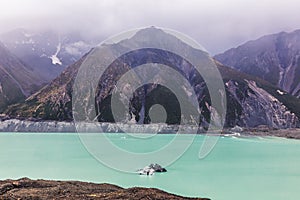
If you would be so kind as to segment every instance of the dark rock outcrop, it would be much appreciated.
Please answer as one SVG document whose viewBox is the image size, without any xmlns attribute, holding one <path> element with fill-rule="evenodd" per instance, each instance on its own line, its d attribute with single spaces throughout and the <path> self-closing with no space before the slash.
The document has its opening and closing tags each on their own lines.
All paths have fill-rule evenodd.
<svg viewBox="0 0 300 200">
<path fill-rule="evenodd" d="M 154 169 L 155 172 L 167 172 L 167 170 L 160 165 L 155 163 L 156 164 L 150 164 L 149 167 L 150 168 Z"/>
</svg>

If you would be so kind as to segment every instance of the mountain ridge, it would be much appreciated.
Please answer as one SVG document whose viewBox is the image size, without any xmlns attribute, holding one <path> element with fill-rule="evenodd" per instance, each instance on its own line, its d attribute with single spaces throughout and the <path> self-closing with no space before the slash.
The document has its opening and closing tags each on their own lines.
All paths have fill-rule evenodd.
<svg viewBox="0 0 300 200">
<path fill-rule="evenodd" d="M 285 93 L 277 87 L 270 84 L 263 80 L 237 71 L 227 67 L 217 62 L 217 65 L 222 75 L 226 90 L 228 106 L 227 105 L 228 112 L 226 118 L 226 126 L 231 127 L 237 125 L 247 127 L 255 127 L 261 125 L 265 125 L 271 127 L 282 128 L 299 127 L 300 109 L 300 100 Z M 48 85 L 33 96 L 29 98 L 23 103 L 12 106 L 5 113 L 12 117 L 32 118 L 44 120 L 73 121 L 72 110 L 72 85 L 78 69 L 88 54 L 69 67 L 57 78 Z M 169 61 L 165 57 L 163 52 L 147 50 L 136 52 L 140 59 L 142 60 L 150 57 L 150 61 L 157 60 L 161 62 L 168 62 L 172 60 L 171 64 L 180 68 L 185 75 L 193 74 L 190 67 L 183 67 L 182 60 L 170 55 Z M 198 99 L 202 99 L 199 104 L 202 109 L 202 125 L 208 124 L 210 100 L 202 97 L 208 96 L 207 89 L 200 78 L 193 78 L 190 75 L 190 80 L 197 90 Z M 130 115 L 135 116 L 138 121 L 142 100 L 144 97 L 151 104 L 156 102 L 154 93 L 167 92 L 156 86 L 151 86 L 149 91 L 143 96 L 135 95 L 131 101 L 133 106 Z M 96 104 L 104 115 L 97 120 L 101 120 L 111 122 L 109 106 L 110 98 L 110 89 L 106 89 L 104 93 L 96 95 L 104 97 Z M 167 103 L 170 107 L 175 106 L 173 101 L 166 99 Z M 145 123 L 149 123 L 146 111 Z M 112 80 L 120 75 L 114 75 L 112 76 Z M 112 84 L 105 86 L 101 86 L 111 88 Z M 126 69 L 118 68 L 114 68 L 121 71 Z M 188 47 L 186 52 L 191 51 Z M 129 58 L 129 64 L 132 62 Z M 113 75 L 108 73 L 107 76 Z M 137 65 L 142 63 L 135 63 Z"/>
<path fill-rule="evenodd" d="M 298 77 L 300 77 L 300 30 L 296 30 L 292 32 L 281 32 L 276 34 L 266 35 L 255 40 L 249 41 L 235 48 L 231 48 L 223 53 L 216 55 L 214 58 L 221 62 L 238 70 L 261 78 L 277 86 L 283 90 L 290 93 L 296 97 L 300 97 L 300 81 Z"/>
<path fill-rule="evenodd" d="M 3 111 L 8 105 L 22 101 L 27 97 L 37 91 L 43 84 L 43 80 L 36 76 L 32 69 L 25 64 L 17 57 L 13 54 L 1 43 L 0 44 L 0 87 L 1 91 L 0 92 L 0 110 Z"/>
<path fill-rule="evenodd" d="M 73 63 L 83 56 L 87 52 L 91 49 L 94 44 L 93 41 L 88 41 L 82 38 L 80 34 L 76 32 L 64 33 L 60 33 L 50 30 L 33 31 L 25 29 L 19 28 L 21 29 L 15 29 L 1 34 L 0 39 L 6 47 L 20 59 L 34 70 L 36 74 L 48 83 L 58 76 L 67 66 Z"/>
</svg>

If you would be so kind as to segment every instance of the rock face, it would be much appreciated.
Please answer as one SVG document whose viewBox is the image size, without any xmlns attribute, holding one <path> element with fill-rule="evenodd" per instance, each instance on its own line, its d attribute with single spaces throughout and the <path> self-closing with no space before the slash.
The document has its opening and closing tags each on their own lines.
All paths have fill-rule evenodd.
<svg viewBox="0 0 300 200">
<path fill-rule="evenodd" d="M 24 200 L 27 199 L 61 199 L 70 200 L 93 199 L 109 199 L 113 200 L 122 199 L 151 199 L 162 200 L 169 199 L 180 200 L 187 199 L 210 200 L 206 198 L 191 198 L 183 197 L 165 192 L 158 189 L 148 188 L 141 188 L 137 187 L 125 189 L 115 185 L 107 184 L 100 184 L 88 183 L 76 181 L 58 181 L 36 180 L 31 180 L 27 178 L 16 180 L 8 180 L 0 181 L 0 199 Z"/>
<path fill-rule="evenodd" d="M 59 75 L 65 68 L 79 59 L 86 53 L 91 49 L 93 41 L 88 41 L 82 38 L 79 33 L 75 32 L 68 33 L 64 34 L 59 34 L 56 32 L 50 30 L 46 31 L 33 31 L 22 29 L 16 29 L 9 32 L 0 35 L 0 39 L 7 48 L 29 66 L 31 66 L 35 73 L 43 80 L 48 83 Z"/>
<path fill-rule="evenodd" d="M 261 79 L 242 73 L 216 62 L 216 64 L 222 76 L 225 86 L 227 102 L 227 112 L 225 125 L 231 127 L 238 125 L 244 127 L 255 127 L 261 125 L 278 128 L 286 128 L 299 126 L 300 112 L 300 100 L 286 93 L 277 87 Z M 132 52 L 126 57 L 122 57 L 113 62 L 100 79 L 98 88 L 96 92 L 95 107 L 97 111 L 98 121 L 103 122 L 114 122 L 110 105 L 111 95 L 117 81 L 122 75 L 132 67 L 140 65 L 147 61 L 159 63 L 163 63 L 179 71 L 189 82 L 193 88 L 197 96 L 201 112 L 199 113 L 201 121 L 200 124 L 203 128 L 209 123 L 211 107 L 210 96 L 206 85 L 202 78 L 198 76 L 193 67 L 178 56 L 155 49 L 147 49 Z M 6 115 L 23 119 L 30 118 L 45 120 L 56 120 L 61 121 L 73 119 L 72 110 L 72 87 L 78 70 L 85 57 L 69 67 L 57 78 L 44 88 L 34 95 L 29 98 L 23 103 L 12 106 L 6 111 Z M 165 106 L 168 115 L 167 120 L 167 124 L 178 124 L 181 119 L 188 121 L 194 116 L 182 116 L 180 112 L 178 104 L 171 91 L 159 85 L 147 85 L 147 88 L 141 88 L 134 92 L 133 97 L 130 101 L 131 105 L 130 110 L 131 121 L 135 123 L 140 122 L 142 117 L 142 123 L 152 123 L 149 120 L 149 108 L 153 105 L 158 103 Z M 199 56 L 203 56 L 204 52 L 196 50 L 186 44 L 181 44 L 176 38 L 171 36 L 156 28 L 148 28 L 137 33 L 134 37 L 147 36 L 148 32 L 159 35 L 163 35 L 164 41 L 168 40 L 177 45 L 185 49 L 187 53 L 192 53 Z M 126 43 L 131 42 L 130 39 L 113 45 L 126 48 Z M 185 106 L 191 110 L 197 110 L 194 105 L 190 105 L 188 97 Z M 143 117 L 140 113 L 143 108 L 145 111 Z M 184 92 L 188 95 L 191 91 L 187 90 Z M 145 42 L 145 40 L 136 40 L 139 42 Z"/>
<path fill-rule="evenodd" d="M 238 70 L 261 78 L 273 84 L 297 97 L 300 97 L 300 30 L 289 33 L 283 32 L 276 34 L 265 36 L 253 41 L 248 42 L 236 48 L 231 49 L 221 54 L 215 56 L 215 59 L 226 65 L 230 66 Z"/>
<path fill-rule="evenodd" d="M 28 96 L 34 92 L 42 85 L 43 81 L 34 73 L 33 69 L 26 65 L 19 59 L 14 55 L 0 42 L 0 113 L 9 105 L 24 100 L 26 96 Z"/>
<path fill-rule="evenodd" d="M 255 127 L 261 125 L 266 125 L 269 127 L 281 128 L 294 127 L 298 126 L 299 120 L 297 116 L 292 112 L 278 99 L 268 92 L 262 88 L 254 81 L 245 80 L 242 92 L 245 93 L 241 96 L 239 89 L 236 88 L 236 85 L 241 84 L 241 83 L 231 80 L 226 83 L 229 90 L 229 104 L 233 103 L 238 105 L 242 108 L 241 113 L 237 107 L 233 107 L 230 111 L 232 114 L 240 112 L 240 115 L 237 115 L 239 122 L 236 124 L 231 120 L 232 125 L 237 125 L 245 127 Z"/>
</svg>

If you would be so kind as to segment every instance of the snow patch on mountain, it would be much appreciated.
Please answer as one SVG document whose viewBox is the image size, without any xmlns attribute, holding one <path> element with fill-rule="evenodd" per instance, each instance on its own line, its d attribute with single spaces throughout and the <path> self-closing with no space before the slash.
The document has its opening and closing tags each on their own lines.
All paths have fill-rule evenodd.
<svg viewBox="0 0 300 200">
<path fill-rule="evenodd" d="M 57 65 L 55 64 L 62 65 L 62 63 L 58 57 L 57 56 L 61 49 L 61 43 L 59 43 L 57 47 L 57 49 L 54 55 L 53 55 L 49 57 L 52 61 L 52 64 Z"/>
<path fill-rule="evenodd" d="M 276 92 L 281 95 L 284 95 L 286 93 L 282 92 L 284 91 L 278 90 Z"/>
<path fill-rule="evenodd" d="M 51 55 L 53 56 L 49 57 L 52 61 L 52 64 L 57 65 L 55 64 L 62 65 L 62 63 L 58 57 L 56 56 L 58 55 Z"/>
</svg>

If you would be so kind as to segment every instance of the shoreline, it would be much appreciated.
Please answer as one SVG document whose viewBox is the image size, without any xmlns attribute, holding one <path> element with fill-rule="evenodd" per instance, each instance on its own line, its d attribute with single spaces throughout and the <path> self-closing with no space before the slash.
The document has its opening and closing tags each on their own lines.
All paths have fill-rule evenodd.
<svg viewBox="0 0 300 200">
<path fill-rule="evenodd" d="M 34 180 L 27 178 L 20 178 L 22 179 L 13 180 L 9 179 L 5 180 L 0 180 L 0 199 L 64 199 L 68 200 L 95 199 L 105 199 L 109 200 L 122 199 L 153 199 L 162 200 L 167 199 L 182 200 L 186 199 L 195 200 L 211 200 L 207 198 L 193 197 L 185 197 L 169 193 L 159 189 L 155 188 L 145 188 L 141 187 L 125 188 L 116 185 L 105 183 L 96 183 L 77 181 L 67 181 L 45 180 L 42 179 Z"/>
<path fill-rule="evenodd" d="M 54 121 L 34 121 L 14 119 L 9 119 L 0 122 L 0 132 L 13 132 L 52 133 L 76 133 L 75 122 Z M 97 133 L 99 132 L 99 128 L 100 126 L 103 133 L 122 133 L 126 132 L 147 134 L 147 133 L 170 134 L 175 134 L 179 128 L 178 125 L 156 124 L 139 125 L 135 124 L 130 124 L 108 123 L 104 123 L 100 123 L 99 122 L 99 127 L 92 124 L 94 123 L 86 123 L 76 124 L 77 128 L 79 126 L 81 130 L 85 130 L 86 132 Z M 263 137 L 268 136 L 285 138 L 290 139 L 300 139 L 300 128 L 279 129 L 269 128 L 265 126 L 258 127 L 254 128 L 245 128 L 236 126 L 232 128 L 225 128 L 219 131 L 217 130 L 218 133 L 212 134 L 210 135 L 215 135 L 221 132 L 221 136 L 250 137 Z M 185 131 L 181 134 L 210 134 L 202 129 L 198 130 L 198 127 L 185 125 L 180 127 L 180 129 Z"/>
</svg>

